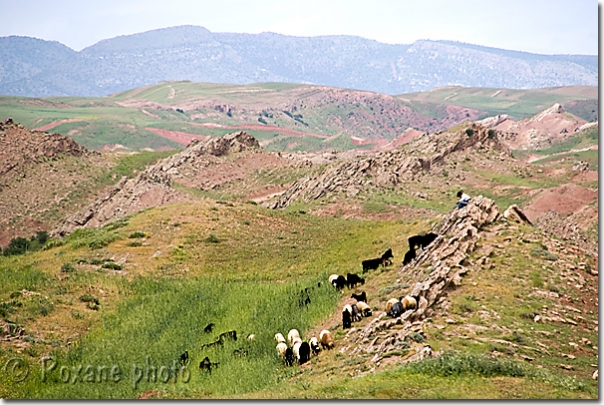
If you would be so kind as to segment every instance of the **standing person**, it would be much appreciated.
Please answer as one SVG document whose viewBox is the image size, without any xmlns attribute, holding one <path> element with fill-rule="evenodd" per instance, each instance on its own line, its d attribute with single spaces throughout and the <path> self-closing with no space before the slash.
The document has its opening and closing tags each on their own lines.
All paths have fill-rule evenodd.
<svg viewBox="0 0 604 405">
<path fill-rule="evenodd" d="M 457 194 L 457 196 L 459 199 L 457 206 L 458 206 L 458 209 L 460 209 L 466 206 L 471 199 L 471 197 L 463 192 L 461 189 Z"/>
</svg>

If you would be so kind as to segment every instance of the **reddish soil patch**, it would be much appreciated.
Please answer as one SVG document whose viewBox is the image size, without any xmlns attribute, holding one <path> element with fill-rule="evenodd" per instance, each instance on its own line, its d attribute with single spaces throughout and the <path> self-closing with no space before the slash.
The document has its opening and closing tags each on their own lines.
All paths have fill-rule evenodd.
<svg viewBox="0 0 604 405">
<path fill-rule="evenodd" d="M 522 210 L 532 222 L 541 215 L 548 211 L 553 210 L 557 212 L 561 215 L 566 215 L 573 214 L 579 211 L 587 205 L 597 200 L 598 196 L 597 191 L 592 190 L 573 184 L 566 184 L 558 187 L 542 191 L 526 206 Z"/>
<path fill-rule="evenodd" d="M 24 217 L 19 225 L 10 225 L 7 220 L 0 224 L 0 246 L 7 247 L 11 239 L 17 237 L 22 237 L 29 238 L 39 231 L 49 230 L 49 227 L 45 224 L 37 220 L 30 217 Z"/>
<path fill-rule="evenodd" d="M 410 142 L 414 139 L 422 135 L 424 133 L 421 131 L 419 131 L 412 128 L 409 128 L 400 135 L 392 141 L 384 146 L 382 149 L 385 150 L 390 150 L 398 148 L 400 146 Z"/>
<path fill-rule="evenodd" d="M 183 145 L 188 146 L 192 140 L 197 139 L 204 140 L 209 138 L 209 136 L 192 134 L 176 131 L 172 131 L 153 128 L 144 128 L 147 130 L 155 134 L 171 140 Z"/>
<path fill-rule="evenodd" d="M 210 128 L 218 128 L 232 130 L 252 130 L 265 131 L 276 132 L 288 135 L 295 136 L 309 136 L 322 139 L 327 139 L 329 136 L 320 135 L 312 133 L 306 133 L 293 130 L 276 126 L 265 125 L 257 124 L 244 124 L 232 126 L 226 126 L 208 123 L 204 124 L 192 124 L 195 125 Z"/>
<path fill-rule="evenodd" d="M 65 123 L 80 122 L 84 120 L 78 119 L 64 119 L 66 120 L 55 121 L 37 128 L 34 128 L 33 131 L 47 131 L 61 125 Z"/>
</svg>

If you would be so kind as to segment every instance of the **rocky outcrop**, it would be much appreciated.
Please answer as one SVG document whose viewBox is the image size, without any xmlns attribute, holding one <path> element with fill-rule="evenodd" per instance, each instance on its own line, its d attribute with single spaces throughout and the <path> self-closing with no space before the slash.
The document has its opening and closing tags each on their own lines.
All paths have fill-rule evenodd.
<svg viewBox="0 0 604 405">
<path fill-rule="evenodd" d="M 0 185 L 3 176 L 12 171 L 17 171 L 23 166 L 34 163 L 38 163 L 56 158 L 59 154 L 68 154 L 74 156 L 81 156 L 85 154 L 96 153 L 88 150 L 71 139 L 62 135 L 55 133 L 51 134 L 39 131 L 31 131 L 23 126 L 8 119 L 0 124 Z"/>
<path fill-rule="evenodd" d="M 205 156 L 223 156 L 233 153 L 260 149 L 258 141 L 246 132 L 232 133 L 219 138 L 213 138 L 202 141 L 193 141 L 184 151 L 162 160 L 146 169 L 133 179 L 123 178 L 107 193 L 101 198 L 93 202 L 89 206 L 65 219 L 56 229 L 51 232 L 51 236 L 64 236 L 79 228 L 86 227 L 98 227 L 149 207 L 162 205 L 192 199 L 189 195 L 171 187 L 173 183 L 173 177 L 178 175 L 180 168 L 184 165 L 203 165 Z"/>
<path fill-rule="evenodd" d="M 479 196 L 472 199 L 468 205 L 462 209 L 453 211 L 430 231 L 440 235 L 424 250 L 418 253 L 416 260 L 398 270 L 401 273 L 411 274 L 410 290 L 405 293 L 416 298 L 418 303 L 418 309 L 404 312 L 400 317 L 392 319 L 383 313 L 362 329 L 349 332 L 348 339 L 355 347 L 350 353 L 362 352 L 375 354 L 372 361 L 377 362 L 388 352 L 397 350 L 414 338 L 414 334 L 423 335 L 423 321 L 432 314 L 434 306 L 444 301 L 448 291 L 460 285 L 463 277 L 467 272 L 466 262 L 469 254 L 473 252 L 483 230 L 497 221 L 502 215 L 493 200 Z M 425 269 L 429 269 L 429 274 L 425 276 Z"/>
<path fill-rule="evenodd" d="M 452 154 L 472 148 L 479 149 L 495 149 L 510 154 L 510 150 L 500 143 L 496 133 L 476 124 L 469 124 L 467 129 L 471 129 L 470 134 L 464 130 L 456 133 L 443 133 L 427 134 L 414 139 L 406 148 L 389 151 L 383 151 L 370 156 L 342 161 L 320 169 L 306 177 L 297 181 L 276 201 L 268 206 L 272 208 L 283 208 L 297 200 L 311 201 L 328 195 L 334 192 L 342 192 L 352 196 L 368 188 L 386 188 L 395 186 L 402 182 L 416 180 L 418 176 L 431 170 L 433 166 L 441 164 Z"/>
</svg>

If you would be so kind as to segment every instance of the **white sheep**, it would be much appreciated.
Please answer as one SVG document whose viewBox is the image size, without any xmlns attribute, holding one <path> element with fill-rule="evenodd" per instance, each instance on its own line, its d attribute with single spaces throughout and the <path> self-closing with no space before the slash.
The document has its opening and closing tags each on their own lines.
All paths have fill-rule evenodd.
<svg viewBox="0 0 604 405">
<path fill-rule="evenodd" d="M 392 307 L 395 303 L 400 302 L 399 299 L 395 298 L 392 298 L 387 301 L 386 309 L 386 313 L 390 313 Z"/>
<path fill-rule="evenodd" d="M 285 342 L 279 342 L 276 347 L 279 357 L 284 358 L 288 347 L 287 346 Z"/>
<path fill-rule="evenodd" d="M 406 311 L 410 309 L 416 309 L 417 307 L 417 301 L 414 297 L 407 295 L 401 301 L 402 306 L 404 311 Z"/>
<path fill-rule="evenodd" d="M 287 339 L 289 343 L 290 347 L 293 347 L 293 339 L 297 337 L 298 338 L 300 338 L 300 335 L 297 329 L 291 329 L 288 334 L 288 338 Z"/>
<path fill-rule="evenodd" d="M 319 336 L 319 340 L 321 344 L 324 349 L 330 349 L 334 347 L 334 340 L 332 335 L 330 331 L 326 329 L 325 329 L 321 331 Z"/>
<path fill-rule="evenodd" d="M 284 344 L 286 341 L 286 340 L 284 336 L 280 333 L 276 333 L 275 336 L 275 340 L 279 343 L 283 342 Z"/>
<path fill-rule="evenodd" d="M 295 341 L 293 346 L 292 347 L 294 354 L 297 360 L 299 361 L 300 357 L 300 353 L 299 352 L 302 342 L 303 341 L 299 340 Z"/>
<path fill-rule="evenodd" d="M 329 283 L 333 285 L 335 281 L 339 276 L 338 274 L 331 274 L 329 277 Z"/>
<path fill-rule="evenodd" d="M 361 313 L 364 317 L 372 316 L 372 312 L 369 306 L 366 302 L 360 301 L 358 301 L 357 304 L 356 304 L 359 309 Z"/>
</svg>

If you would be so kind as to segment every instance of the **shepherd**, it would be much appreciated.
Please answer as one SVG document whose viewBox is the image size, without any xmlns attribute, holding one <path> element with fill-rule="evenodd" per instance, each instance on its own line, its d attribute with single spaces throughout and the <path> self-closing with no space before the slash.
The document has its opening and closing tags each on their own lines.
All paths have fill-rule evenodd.
<svg viewBox="0 0 604 405">
<path fill-rule="evenodd" d="M 471 199 L 471 197 L 463 192 L 461 189 L 457 194 L 457 196 L 459 199 L 457 206 L 459 210 L 460 209 L 464 207 L 468 204 Z"/>
</svg>

